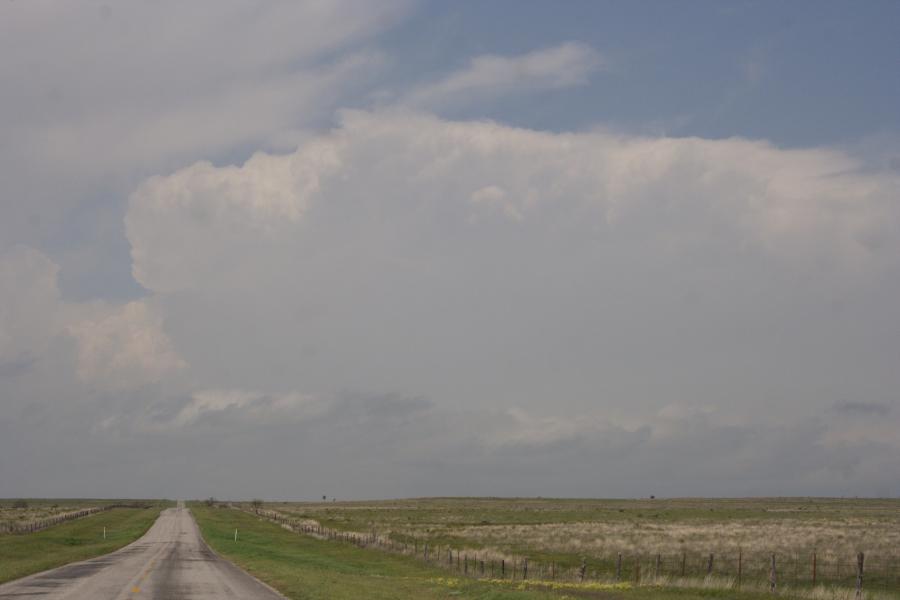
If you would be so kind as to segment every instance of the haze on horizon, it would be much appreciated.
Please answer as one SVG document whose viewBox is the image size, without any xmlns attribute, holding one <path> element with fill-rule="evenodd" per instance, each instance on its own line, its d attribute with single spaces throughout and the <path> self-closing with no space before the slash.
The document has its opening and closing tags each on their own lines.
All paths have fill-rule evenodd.
<svg viewBox="0 0 900 600">
<path fill-rule="evenodd" d="M 900 5 L 892 2 L 578 2 L 256 1 L 58 2 L 31 0 L 0 5 L 0 497 L 367 498 L 450 495 L 605 496 L 900 495 L 900 77 Z"/>
</svg>

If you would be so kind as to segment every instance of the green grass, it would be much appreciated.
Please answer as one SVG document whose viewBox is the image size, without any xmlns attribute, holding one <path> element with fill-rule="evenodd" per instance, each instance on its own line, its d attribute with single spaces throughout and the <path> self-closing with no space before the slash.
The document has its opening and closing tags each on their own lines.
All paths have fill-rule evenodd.
<svg viewBox="0 0 900 600">
<path fill-rule="evenodd" d="M 0 583 L 59 566 L 111 552 L 134 541 L 146 532 L 159 515 L 161 507 L 148 508 L 118 508 L 59 525 L 33 534 L 0 536 Z M 103 527 L 107 529 L 107 537 L 103 539 Z"/>
<path fill-rule="evenodd" d="M 613 572 L 618 552 L 624 555 L 623 576 L 629 579 L 640 559 L 643 573 L 653 572 L 656 554 L 661 555 L 661 574 L 679 576 L 684 553 L 687 576 L 704 577 L 708 554 L 715 554 L 714 575 L 735 577 L 738 552 L 742 552 L 744 578 L 755 581 L 768 579 L 768 557 L 777 553 L 782 575 L 794 585 L 811 585 L 810 566 L 813 552 L 817 553 L 819 582 L 853 586 L 856 552 L 866 552 L 867 580 L 876 589 L 900 590 L 900 579 L 896 577 L 897 549 L 900 542 L 900 499 L 813 498 L 649 499 L 457 498 L 415 498 L 383 501 L 266 503 L 264 507 L 294 519 L 310 519 L 339 531 L 376 532 L 399 542 L 429 544 L 497 558 L 528 557 L 532 562 L 575 569 L 585 557 L 591 569 L 607 576 Z"/>
<path fill-rule="evenodd" d="M 468 598 L 490 600 L 513 600 L 574 598 L 698 600 L 702 598 L 734 598 L 745 600 L 768 598 L 765 594 L 735 592 L 730 590 L 699 590 L 620 586 L 598 584 L 581 588 L 551 589 L 547 586 L 514 582 L 490 582 L 463 578 L 410 557 L 397 555 L 373 549 L 363 549 L 347 543 L 321 540 L 290 532 L 272 523 L 233 509 L 192 504 L 191 509 L 206 540 L 213 549 L 292 599 L 403 599 Z M 235 528 L 240 532 L 238 542 L 233 539 Z"/>
</svg>

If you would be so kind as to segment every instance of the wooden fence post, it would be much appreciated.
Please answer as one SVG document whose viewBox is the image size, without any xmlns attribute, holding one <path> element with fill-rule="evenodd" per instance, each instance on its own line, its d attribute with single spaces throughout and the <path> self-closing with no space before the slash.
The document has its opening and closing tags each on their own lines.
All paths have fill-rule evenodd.
<svg viewBox="0 0 900 600">
<path fill-rule="evenodd" d="M 528 559 L 524 557 L 523 562 L 523 580 L 527 580 L 528 570 Z"/>
<path fill-rule="evenodd" d="M 856 591 L 856 599 L 859 600 L 862 598 L 863 572 L 864 568 L 864 553 L 860 552 L 857 555 L 857 568 Z"/>
<path fill-rule="evenodd" d="M 661 555 L 657 553 L 656 557 L 655 570 L 655 576 L 657 579 L 660 577 Z"/>
<path fill-rule="evenodd" d="M 711 552 L 708 559 L 707 572 L 707 576 L 709 576 L 712 574 L 713 568 L 714 555 Z"/>
<path fill-rule="evenodd" d="M 684 577 L 686 574 L 686 552 L 682 551 L 681 572 L 681 577 Z"/>
<path fill-rule="evenodd" d="M 468 559 L 466 554 L 464 557 L 464 574 L 467 575 L 468 573 Z"/>
<path fill-rule="evenodd" d="M 739 588 L 741 587 L 742 573 L 742 550 L 739 550 L 738 558 L 737 581 L 737 587 Z"/>
<path fill-rule="evenodd" d="M 505 579 L 505 559 L 501 559 L 501 579 Z"/>
<path fill-rule="evenodd" d="M 815 586 L 817 578 L 817 554 L 814 550 L 812 557 L 812 585 Z"/>
<path fill-rule="evenodd" d="M 771 556 L 771 562 L 769 579 L 770 589 L 770 593 L 775 593 L 777 584 L 776 558 L 774 552 Z"/>
<path fill-rule="evenodd" d="M 580 581 L 583 582 L 585 577 L 586 569 L 586 558 L 583 557 L 580 569 L 579 568 L 579 573 Z"/>
<path fill-rule="evenodd" d="M 616 579 L 617 581 L 621 579 L 622 554 L 618 553 L 617 557 L 616 570 Z"/>
</svg>

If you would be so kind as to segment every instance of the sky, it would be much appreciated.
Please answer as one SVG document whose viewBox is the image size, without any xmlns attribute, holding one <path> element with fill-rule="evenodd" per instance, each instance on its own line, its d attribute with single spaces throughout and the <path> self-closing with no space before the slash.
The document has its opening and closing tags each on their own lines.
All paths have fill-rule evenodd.
<svg viewBox="0 0 900 600">
<path fill-rule="evenodd" d="M 587 497 L 812 495 L 899 496 L 900 482 L 900 5 L 895 2 L 419 2 L 415 0 L 62 2 L 9 0 L 0 11 L 0 497 L 113 497 L 339 499 L 453 495 Z"/>
</svg>

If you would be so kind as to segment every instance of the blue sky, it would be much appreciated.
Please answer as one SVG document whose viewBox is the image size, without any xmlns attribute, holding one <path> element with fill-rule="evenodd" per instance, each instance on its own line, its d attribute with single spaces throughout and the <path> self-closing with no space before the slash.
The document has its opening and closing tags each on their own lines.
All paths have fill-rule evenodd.
<svg viewBox="0 0 900 600">
<path fill-rule="evenodd" d="M 609 59 L 609 68 L 582 87 L 513 100 L 497 106 L 470 108 L 457 116 L 492 118 L 522 126 L 558 130 L 574 130 L 595 126 L 708 137 L 738 136 L 767 139 L 784 146 L 849 143 L 868 136 L 897 135 L 898 127 L 897 99 L 900 94 L 897 39 L 900 8 L 893 2 L 848 3 L 834 2 L 632 2 L 569 2 L 558 4 L 527 2 L 490 2 L 431 3 L 419 11 L 384 42 L 391 52 L 402 58 L 397 77 L 415 80 L 463 65 L 472 56 L 483 54 L 518 54 L 571 39 L 588 43 Z"/>
<path fill-rule="evenodd" d="M 0 461 L 0 496 L 140 496 L 304 498 L 310 488 L 345 498 L 438 495 L 899 495 L 900 239 L 900 8 L 896 2 L 419 2 L 414 1 L 70 3 L 37 1 L 0 4 L 0 131 Z"/>
</svg>

